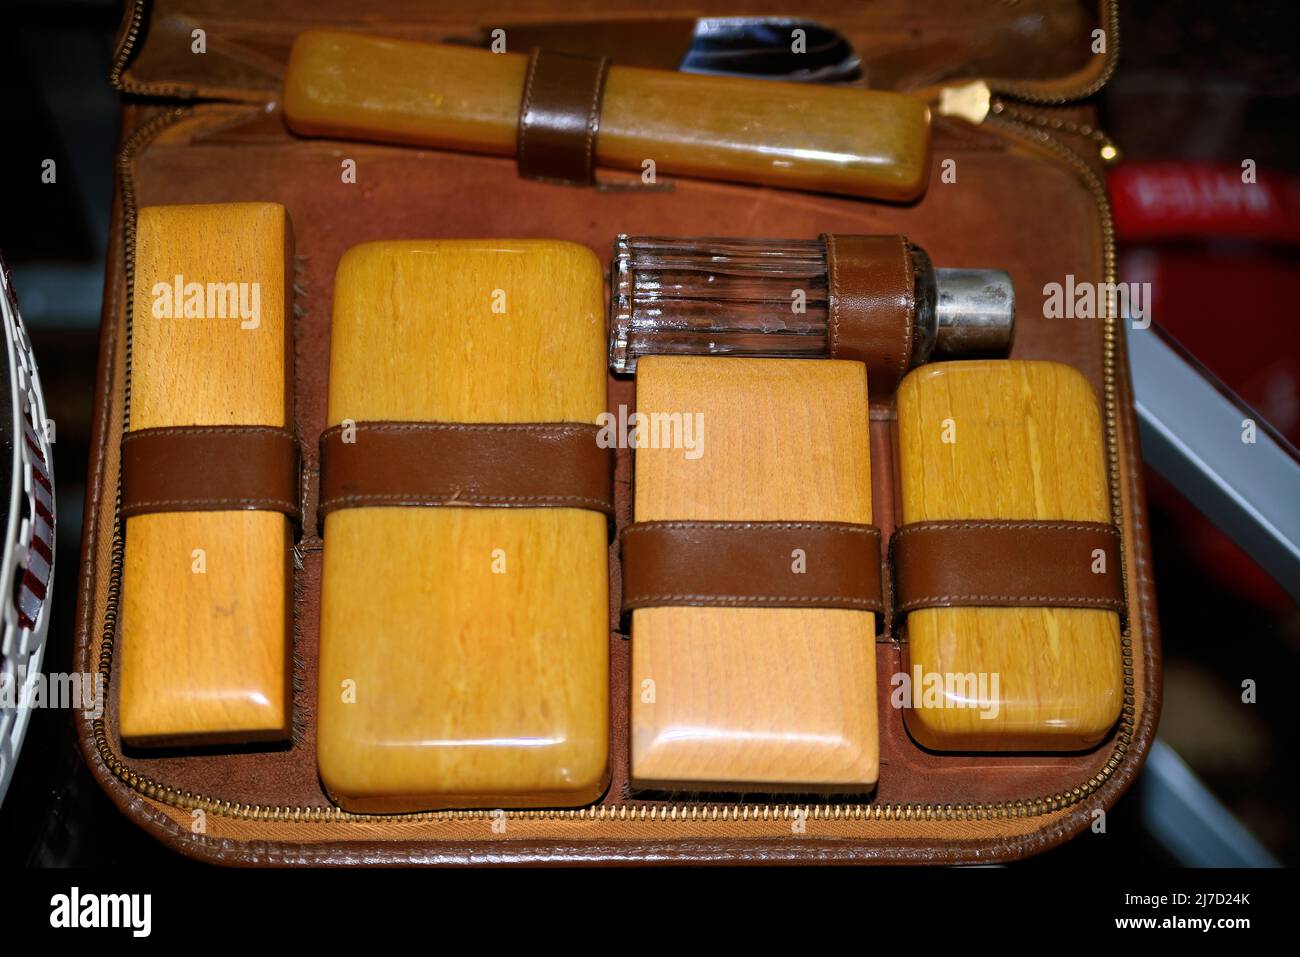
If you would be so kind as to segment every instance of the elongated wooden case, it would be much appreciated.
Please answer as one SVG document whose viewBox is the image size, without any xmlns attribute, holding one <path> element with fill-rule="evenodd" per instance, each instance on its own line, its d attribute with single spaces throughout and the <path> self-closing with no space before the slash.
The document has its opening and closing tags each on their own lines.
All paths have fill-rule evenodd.
<svg viewBox="0 0 1300 957">
<path fill-rule="evenodd" d="M 903 380 L 898 393 L 901 497 L 903 523 L 950 519 L 1036 519 L 1102 522 L 1109 521 L 1101 417 L 1088 381 L 1070 367 L 1054 362 L 992 360 L 939 363 L 913 371 Z M 960 706 L 948 697 L 912 692 L 916 706 L 905 712 L 908 730 L 921 745 L 941 750 L 990 751 L 1017 750 L 1066 751 L 1093 747 L 1115 723 L 1123 699 L 1119 617 L 1115 612 L 1088 608 L 1015 608 L 955 607 L 919 609 L 906 616 L 909 675 L 973 675 L 981 691 L 978 707 Z"/>
<path fill-rule="evenodd" d="M 274 511 L 189 511 L 137 515 L 126 520 L 121 613 L 121 732 L 124 740 L 137 745 L 212 744 L 285 739 L 291 730 L 291 520 Z M 199 425 L 292 425 L 289 368 L 292 255 L 292 235 L 284 207 L 276 202 L 144 207 L 138 217 L 133 316 L 130 429 Z M 213 299 L 208 284 L 244 289 L 248 314 L 187 315 L 185 287 L 196 284 L 203 290 L 203 311 Z"/>
<path fill-rule="evenodd" d="M 345 808 L 369 812 L 454 807 L 550 806 L 585 804 L 601 794 L 607 779 L 608 719 L 607 519 L 598 512 L 566 508 L 364 507 L 331 512 L 325 519 L 320 648 L 318 764 L 328 792 Z M 605 403 L 602 271 L 590 250 L 564 242 L 488 240 L 372 243 L 353 248 L 341 259 L 336 276 L 330 366 L 328 423 L 386 420 L 462 422 L 595 422 Z"/>
<path fill-rule="evenodd" d="M 873 613 L 825 608 L 694 607 L 648 607 L 632 612 L 631 723 L 631 779 L 634 786 L 657 789 L 716 789 L 736 791 L 865 792 L 874 787 L 879 769 Z M 638 414 L 691 416 L 696 425 L 693 448 L 638 445 L 635 454 L 634 517 L 638 522 L 672 520 L 872 522 L 865 366 L 857 362 L 654 356 L 641 360 L 637 377 Z"/>
<path fill-rule="evenodd" d="M 926 184 L 930 118 L 926 105 L 907 97 L 837 85 L 769 82 L 757 89 L 752 79 L 613 66 L 602 88 L 598 136 L 592 147 L 601 165 L 636 170 L 650 157 L 666 172 L 904 201 L 917 198 Z M 287 121 L 299 132 L 339 139 L 356 138 L 513 155 L 519 138 L 519 109 L 526 90 L 526 53 L 497 52 L 463 46 L 419 44 L 348 32 L 315 31 L 299 35 L 286 73 L 284 104 Z"/>
</svg>

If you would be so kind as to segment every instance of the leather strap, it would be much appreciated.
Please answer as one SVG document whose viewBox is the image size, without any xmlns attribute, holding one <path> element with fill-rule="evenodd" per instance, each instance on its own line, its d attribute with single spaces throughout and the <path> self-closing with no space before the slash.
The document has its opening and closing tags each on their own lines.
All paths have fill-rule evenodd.
<svg viewBox="0 0 1300 957">
<path fill-rule="evenodd" d="M 531 51 L 526 73 L 518 125 L 517 159 L 519 172 L 522 177 L 589 186 L 594 180 L 596 140 L 598 134 L 600 107 L 609 60 L 538 49 Z"/>
<path fill-rule="evenodd" d="M 188 426 L 151 428 L 125 432 L 122 441 L 121 515 L 125 518 L 149 513 L 201 511 L 264 510 L 281 512 L 296 520 L 300 517 L 298 444 L 290 430 L 267 426 Z"/>
<path fill-rule="evenodd" d="M 829 357 L 861 361 L 867 365 L 869 394 L 882 397 L 894 392 L 910 364 L 915 333 L 916 301 L 914 266 L 905 237 L 822 234 L 827 256 L 829 329 Z"/>
<path fill-rule="evenodd" d="M 881 535 L 875 526 L 833 522 L 655 521 L 630 524 L 622 533 L 623 610 L 657 606 L 723 606 L 840 608 L 876 612 L 878 628 L 884 609 L 881 576 Z"/>
<path fill-rule="evenodd" d="M 613 450 L 597 445 L 598 426 L 575 423 L 466 423 L 374 421 L 330 427 L 321 436 L 321 488 L 318 516 L 343 508 L 391 506 L 514 507 L 572 507 L 614 514 Z"/>
<path fill-rule="evenodd" d="M 1125 606 L 1120 557 L 1120 535 L 1118 529 L 1106 523 L 1054 521 L 980 520 L 976 521 L 931 521 L 904 525 L 896 530 L 890 543 L 894 578 L 894 611 L 896 618 L 921 608 L 978 606 L 1091 608 L 1122 612 Z"/>
</svg>

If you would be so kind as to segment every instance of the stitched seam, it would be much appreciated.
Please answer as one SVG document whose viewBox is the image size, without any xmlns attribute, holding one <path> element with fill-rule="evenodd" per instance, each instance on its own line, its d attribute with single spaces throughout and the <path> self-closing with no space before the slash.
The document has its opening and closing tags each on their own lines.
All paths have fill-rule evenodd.
<svg viewBox="0 0 1300 957">
<path fill-rule="evenodd" d="M 906 290 L 905 295 L 908 305 L 904 312 L 904 332 L 902 346 L 900 350 L 898 373 L 894 383 L 895 388 L 906 373 L 910 358 L 910 346 L 912 342 L 915 304 L 914 291 L 914 278 L 911 274 L 911 262 L 906 238 L 900 237 L 900 244 L 902 255 L 903 276 Z"/>
<path fill-rule="evenodd" d="M 108 326 L 102 348 L 106 350 L 106 357 L 102 388 L 98 398 L 100 414 L 97 423 L 100 441 L 95 451 L 95 470 L 86 522 L 87 540 L 85 552 L 91 572 L 81 576 L 78 633 L 86 636 L 80 667 L 83 672 L 89 672 L 92 646 L 91 630 L 93 621 L 97 619 L 96 610 L 92 608 L 97 574 L 99 513 L 105 503 L 102 493 L 111 425 L 111 401 L 117 368 L 118 316 L 120 301 L 120 291 L 126 286 L 125 273 L 120 284 L 115 280 L 112 284 Z M 124 242 L 116 249 L 110 248 L 109 253 L 124 256 Z M 114 192 L 118 189 L 115 176 Z M 119 463 L 119 487 L 121 480 Z"/>
<path fill-rule="evenodd" d="M 251 426 L 184 426 L 162 427 L 129 431 L 124 434 L 122 441 L 126 442 L 155 436 L 170 435 L 242 434 L 255 434 L 268 433 L 282 436 L 293 442 L 294 438 L 292 432 L 285 428 L 274 426 Z"/>
<path fill-rule="evenodd" d="M 532 50 L 529 61 L 524 92 L 524 97 L 520 113 L 518 140 L 518 166 L 526 172 L 528 168 L 526 156 L 526 149 L 527 135 L 531 125 L 528 116 L 532 106 L 534 91 L 534 84 L 537 68 L 541 55 L 541 49 Z"/>
<path fill-rule="evenodd" d="M 594 424 L 578 423 L 439 423 L 435 422 L 381 423 L 361 421 L 352 426 L 358 432 L 448 431 L 463 432 L 492 431 L 563 431 L 580 433 L 585 432 L 599 433 L 600 427 Z M 322 434 L 322 440 L 342 431 L 345 427 L 340 424 L 328 428 Z"/>
<path fill-rule="evenodd" d="M 143 508 L 154 508 L 164 506 L 182 505 L 193 506 L 216 504 L 248 505 L 261 504 L 294 508 L 294 503 L 288 499 L 241 497 L 239 498 L 186 498 L 155 500 L 148 500 L 132 502 L 123 506 L 124 511 L 137 511 Z"/>
<path fill-rule="evenodd" d="M 977 529 L 995 531 L 1038 530 L 1094 532 L 1119 537 L 1115 527 L 1101 523 L 1094 525 L 1071 523 L 1031 522 L 969 522 L 955 521 L 945 522 L 906 524 L 895 529 L 893 538 L 897 539 L 909 535 L 957 529 Z"/>
<path fill-rule="evenodd" d="M 829 293 L 829 299 L 831 318 L 831 331 L 830 358 L 837 358 L 840 335 L 840 288 L 838 268 L 838 256 L 835 238 L 834 234 L 826 234 L 825 241 L 828 263 L 828 271 L 831 287 Z"/>
<path fill-rule="evenodd" d="M 605 76 L 609 58 L 601 57 L 598 63 L 592 90 L 592 97 L 588 110 L 587 135 L 584 151 L 584 178 L 590 182 L 594 177 L 594 145 L 599 123 L 599 111 Z"/>
<path fill-rule="evenodd" d="M 604 509 L 612 507 L 607 500 L 582 496 L 520 496 L 498 495 L 460 495 L 442 493 L 424 496 L 398 493 L 368 493 L 364 494 L 342 496 L 324 500 L 318 507 L 322 510 L 332 510 L 344 505 L 363 505 L 370 502 L 384 502 L 418 504 L 494 503 L 505 502 L 548 503 L 585 503 Z"/>
<path fill-rule="evenodd" d="M 639 533 L 651 532 L 661 529 L 741 528 L 745 529 L 798 530 L 807 530 L 820 531 L 832 534 L 860 534 L 878 538 L 880 533 L 878 527 L 872 526 L 848 527 L 847 523 L 843 525 L 826 523 L 804 522 L 761 522 L 655 521 L 629 524 L 623 531 L 624 537 Z"/>
<path fill-rule="evenodd" d="M 962 594 L 924 596 L 911 599 L 897 607 L 899 611 L 908 611 L 923 605 L 973 601 L 1004 601 L 1024 604 L 1066 602 L 1074 604 L 1114 607 L 1122 603 L 1119 599 L 1089 597 L 1073 595 Z"/>
<path fill-rule="evenodd" d="M 882 602 L 872 599 L 863 599 L 840 595 L 804 596 L 773 596 L 757 595 L 721 596 L 709 594 L 651 594 L 630 596 L 624 599 L 625 605 L 643 602 L 683 601 L 706 602 L 717 604 L 746 604 L 783 602 L 781 603 L 819 604 L 827 602 L 835 602 L 873 609 L 883 608 Z"/>
</svg>

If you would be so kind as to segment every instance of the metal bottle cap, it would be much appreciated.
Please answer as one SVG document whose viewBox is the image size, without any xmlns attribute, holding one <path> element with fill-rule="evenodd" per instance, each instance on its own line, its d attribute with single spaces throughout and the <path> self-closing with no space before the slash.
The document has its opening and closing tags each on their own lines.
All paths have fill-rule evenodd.
<svg viewBox="0 0 1300 957">
<path fill-rule="evenodd" d="M 1005 356 L 1010 350 L 1013 336 L 1015 309 L 1015 293 L 1010 275 L 1003 270 L 935 268 L 936 299 L 934 312 L 936 326 L 933 358 L 967 357 L 982 355 Z"/>
</svg>

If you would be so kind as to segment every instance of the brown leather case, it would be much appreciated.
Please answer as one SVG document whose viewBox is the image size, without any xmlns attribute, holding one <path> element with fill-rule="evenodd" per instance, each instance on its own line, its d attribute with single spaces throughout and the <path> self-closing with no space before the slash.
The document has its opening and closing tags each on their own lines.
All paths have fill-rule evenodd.
<svg viewBox="0 0 1300 957">
<path fill-rule="evenodd" d="M 1114 246 L 1097 133 L 1076 101 L 1099 89 L 1112 71 L 1119 43 L 1114 9 L 1084 0 L 1025 0 L 1013 6 L 970 0 L 884 0 L 851 10 L 835 2 L 737 4 L 728 0 L 574 0 L 555 4 L 388 0 L 362 6 L 343 0 L 271 6 L 222 0 L 139 0 L 129 3 L 112 80 L 129 95 L 108 263 L 83 545 L 76 658 L 80 669 L 104 671 L 111 692 L 102 719 L 79 713 L 79 736 L 91 771 L 122 811 L 159 839 L 190 856 L 227 864 L 880 863 L 991 862 L 1033 854 L 1079 833 L 1133 781 L 1154 736 L 1160 700 L 1160 662 L 1144 503 L 1123 327 L 1116 319 L 1046 320 L 1037 307 L 1038 290 L 1065 278 L 1114 280 Z M 596 805 L 576 810 L 476 811 L 359 817 L 333 806 L 316 775 L 314 738 L 321 541 L 316 533 L 320 467 L 316 440 L 324 428 L 333 274 L 343 250 L 368 240 L 468 236 L 550 237 L 585 243 L 603 257 L 618 234 L 818 237 L 821 233 L 906 235 L 942 265 L 1005 267 L 1022 295 L 1013 356 L 1066 362 L 1085 374 L 1103 405 L 1113 518 L 1120 529 L 1128 615 L 1123 640 L 1125 695 L 1121 719 L 1106 741 L 1087 754 L 967 755 L 927 753 L 912 742 L 887 694 L 880 694 L 881 770 L 877 792 L 863 800 L 703 799 L 699 796 L 632 795 L 627 788 L 628 643 L 618 630 L 619 568 L 616 543 L 611 546 L 611 788 Z M 115 631 L 121 561 L 120 456 L 130 337 L 128 304 L 135 210 L 147 204 L 250 201 L 283 202 L 293 219 L 301 260 L 296 308 L 295 429 L 304 452 L 302 536 L 295 555 L 296 736 L 290 747 L 234 753 L 138 753 L 124 749 L 117 729 Z M 981 124 L 935 114 L 931 185 L 922 200 L 907 206 L 682 179 L 652 191 L 576 188 L 521 179 L 512 159 L 293 137 L 277 115 L 276 100 L 290 43 L 300 29 L 329 25 L 430 41 L 478 36 L 480 29 L 505 26 L 511 48 L 528 49 L 543 34 L 575 53 L 609 53 L 614 61 L 673 65 L 690 30 L 682 17 L 796 12 L 838 27 L 859 51 L 871 86 L 910 92 L 938 105 L 942 90 L 983 78 L 994 92 L 993 108 Z M 874 516 L 886 539 L 897 525 L 895 415 L 892 394 L 871 399 Z M 906 634 L 887 629 L 877 638 L 881 688 L 903 667 Z M 617 531 L 630 522 L 631 454 L 619 450 L 615 480 Z M 634 403 L 634 383 L 610 379 L 609 407 Z M 192 30 L 206 30 L 206 54 L 191 53 Z M 1106 30 L 1106 54 L 1092 54 L 1092 30 Z M 356 184 L 340 181 L 343 160 L 356 160 Z M 956 184 L 941 179 L 946 160 L 955 160 Z M 573 23 L 622 21 L 588 30 Z"/>
</svg>

